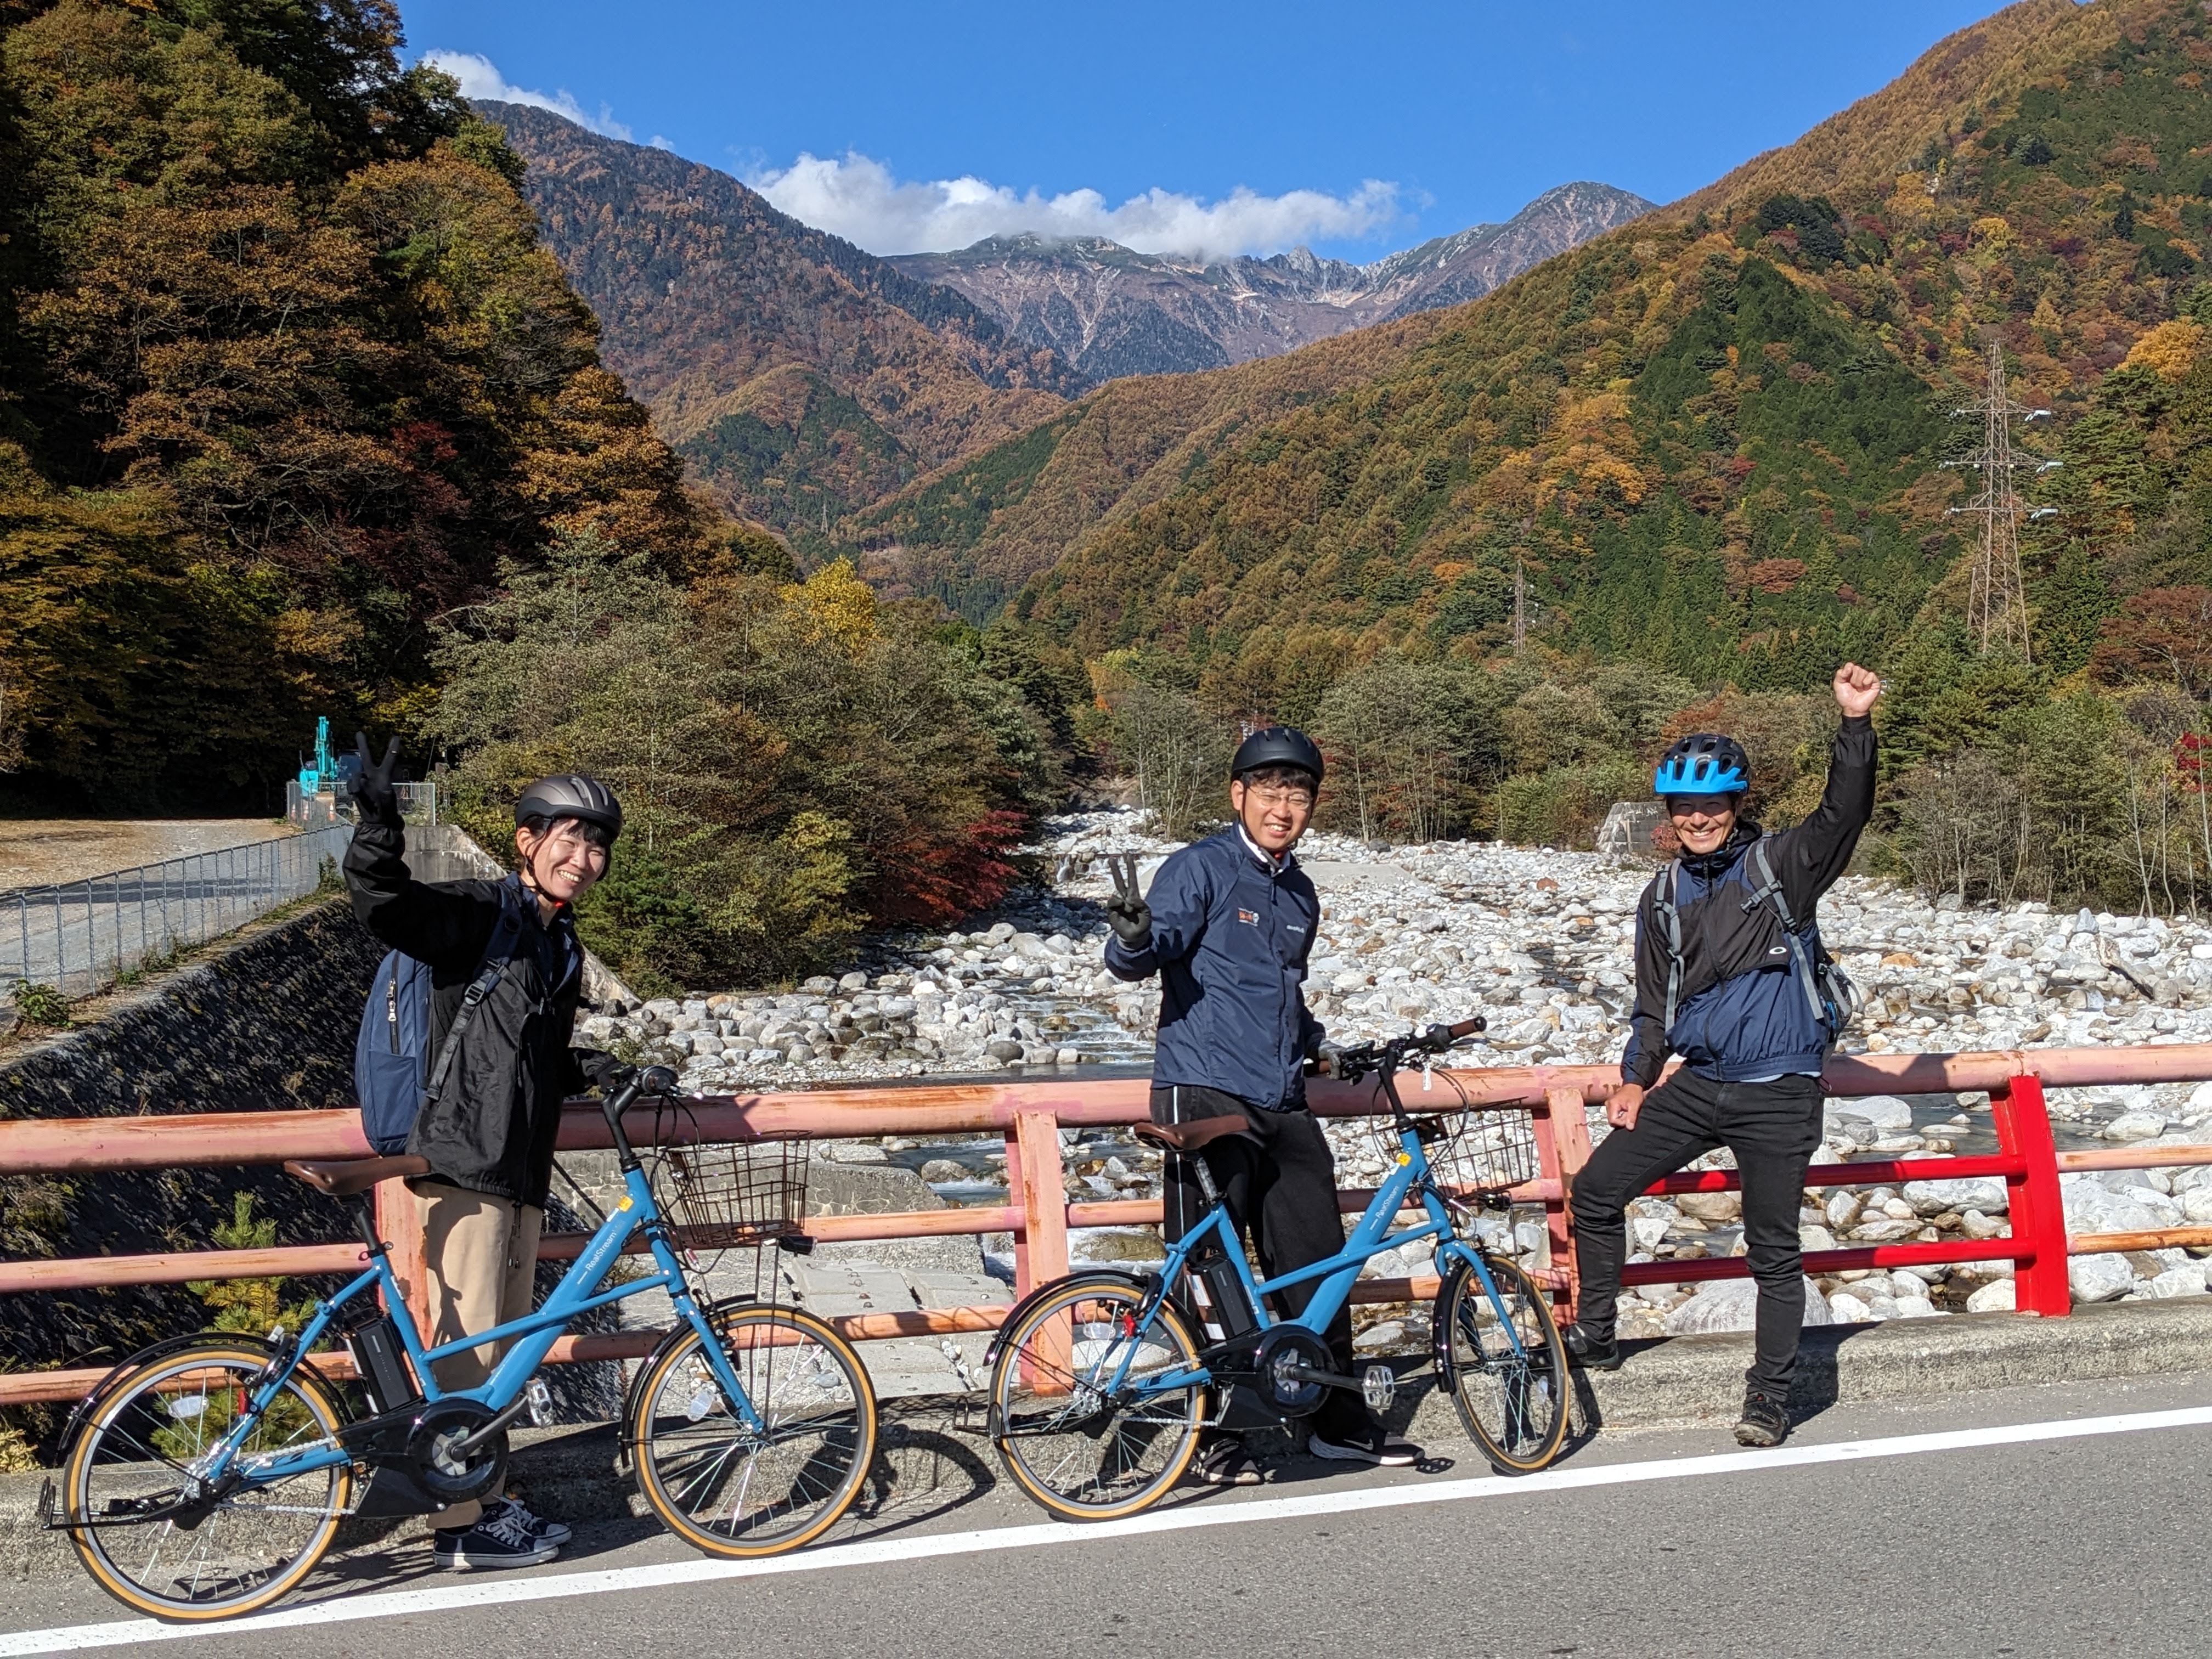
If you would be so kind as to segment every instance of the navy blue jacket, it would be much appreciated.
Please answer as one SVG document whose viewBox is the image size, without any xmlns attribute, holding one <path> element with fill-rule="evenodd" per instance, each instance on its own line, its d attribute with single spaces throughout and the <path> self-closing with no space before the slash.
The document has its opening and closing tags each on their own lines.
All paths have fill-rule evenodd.
<svg viewBox="0 0 2212 1659">
<path fill-rule="evenodd" d="M 1148 947 L 1132 952 L 1110 936 L 1104 949 L 1104 965 L 1121 980 L 1137 981 L 1159 972 L 1163 984 L 1153 1083 L 1219 1089 L 1262 1109 L 1289 1109 L 1305 1101 L 1303 1062 L 1322 1041 L 1322 1028 L 1305 1007 L 1301 990 L 1319 918 L 1318 895 L 1292 856 L 1279 870 L 1250 848 L 1235 826 L 1172 854 L 1157 872 L 1148 895 L 1153 921 Z"/>
<path fill-rule="evenodd" d="M 1649 1086 L 1657 1080 L 1668 1054 L 1680 1054 L 1692 1069 L 1721 1082 L 1819 1073 L 1837 1035 L 1814 1017 L 1796 971 L 1775 906 L 1768 900 L 1744 908 L 1760 884 L 1750 848 L 1761 832 L 1741 820 L 1728 843 L 1710 855 L 1682 857 L 1676 893 L 1684 964 L 1674 1024 L 1666 1029 L 1664 1013 L 1670 967 L 1667 931 L 1656 907 L 1661 883 L 1670 880 L 1675 866 L 1663 867 L 1640 900 L 1636 918 L 1636 1000 L 1631 1036 L 1620 1065 L 1624 1080 Z M 1844 719 L 1835 738 L 1829 774 L 1820 806 L 1800 825 L 1768 839 L 1769 860 L 1803 939 L 1818 952 L 1817 900 L 1845 870 L 1875 803 L 1875 739 L 1870 719 Z"/>
</svg>

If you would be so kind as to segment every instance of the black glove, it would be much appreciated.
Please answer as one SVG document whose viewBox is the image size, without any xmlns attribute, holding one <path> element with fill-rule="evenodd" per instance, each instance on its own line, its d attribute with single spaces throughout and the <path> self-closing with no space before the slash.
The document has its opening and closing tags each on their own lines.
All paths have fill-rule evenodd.
<svg viewBox="0 0 2212 1659">
<path fill-rule="evenodd" d="M 373 762 L 367 734 L 356 732 L 356 752 L 362 770 L 354 793 L 362 821 L 392 830 L 404 830 L 404 819 L 395 786 L 399 778 L 399 739 L 395 736 L 389 740 L 381 763 Z"/>
<path fill-rule="evenodd" d="M 1134 855 L 1121 855 L 1109 859 L 1109 873 L 1114 883 L 1115 895 L 1105 904 L 1109 925 L 1125 948 L 1139 951 L 1151 942 L 1152 913 L 1140 891 Z"/>
</svg>

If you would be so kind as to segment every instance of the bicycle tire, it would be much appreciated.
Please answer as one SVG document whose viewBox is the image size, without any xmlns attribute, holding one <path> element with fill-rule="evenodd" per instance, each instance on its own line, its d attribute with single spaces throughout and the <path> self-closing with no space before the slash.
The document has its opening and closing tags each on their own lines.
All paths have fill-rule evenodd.
<svg viewBox="0 0 2212 1659">
<path fill-rule="evenodd" d="M 1110 1520 L 1137 1513 L 1154 1504 L 1183 1477 L 1205 1425 L 1209 1389 L 1201 1383 L 1121 1407 L 1105 1401 L 1083 1380 L 1118 1366 L 1146 1294 L 1141 1287 L 1115 1275 L 1066 1279 L 1037 1300 L 1001 1334 L 991 1376 L 991 1433 L 1001 1462 L 1019 1488 L 1051 1513 L 1076 1521 Z M 1163 1302 L 1143 1335 L 1158 1352 L 1137 1357 L 1136 1365 L 1157 1370 L 1197 1364 L 1198 1345 L 1171 1304 Z M 1087 1340 L 1092 1351 L 1078 1355 L 1076 1345 Z"/>
<path fill-rule="evenodd" d="M 234 1425 L 239 1404 L 269 1361 L 265 1350 L 212 1340 L 171 1352 L 112 1380 L 101 1391 L 64 1456 L 59 1509 L 79 1560 L 102 1589 L 138 1612 L 170 1622 L 204 1622 L 240 1616 L 269 1607 L 296 1588 L 320 1562 L 351 1504 L 354 1469 L 348 1461 L 270 1486 L 240 1487 L 189 1528 L 170 1520 L 117 1525 L 118 1505 L 156 1504 L 176 1486 L 169 1473 L 187 1465 Z M 346 1418 L 331 1387 L 303 1364 L 291 1372 L 267 1411 L 240 1450 L 248 1455 L 265 1455 L 335 1439 Z"/>
<path fill-rule="evenodd" d="M 767 1434 L 745 1430 L 714 1384 L 697 1330 L 685 1327 L 650 1360 L 637 1389 L 629 1430 L 638 1486 L 647 1504 L 673 1533 L 704 1553 L 732 1559 L 766 1557 L 794 1550 L 820 1536 L 842 1516 L 861 1490 L 876 1452 L 876 1404 L 866 1371 L 851 1346 L 823 1320 L 794 1309 L 760 1306 L 719 1310 L 708 1315 Z M 744 1509 L 757 1481 L 770 1500 L 757 1510 Z"/>
<path fill-rule="evenodd" d="M 1466 1431 L 1496 1470 L 1506 1474 L 1529 1474 L 1551 1463 L 1564 1443 L 1569 1423 L 1568 1369 L 1564 1344 L 1545 1297 L 1523 1270 L 1510 1262 L 1485 1257 L 1504 1316 L 1468 1263 L 1457 1261 L 1439 1291 L 1433 1316 L 1438 1367 Z M 1503 1338 L 1502 1324 L 1510 1319 L 1520 1340 L 1519 1351 Z"/>
</svg>

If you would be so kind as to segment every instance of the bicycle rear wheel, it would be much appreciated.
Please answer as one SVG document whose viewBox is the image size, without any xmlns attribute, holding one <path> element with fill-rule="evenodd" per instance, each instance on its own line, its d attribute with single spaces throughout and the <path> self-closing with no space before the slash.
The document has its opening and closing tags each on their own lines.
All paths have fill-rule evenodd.
<svg viewBox="0 0 2212 1659">
<path fill-rule="evenodd" d="M 647 1503 L 670 1529 L 703 1552 L 726 1558 L 763 1557 L 799 1548 L 832 1527 L 857 1497 L 875 1453 L 875 1403 L 866 1370 L 850 1346 L 823 1321 L 795 1310 L 760 1306 L 728 1309 L 709 1315 L 725 1353 L 763 1427 L 750 1430 L 723 1395 L 696 1330 L 686 1329 L 649 1361 L 630 1426 L 638 1485 Z"/>
<path fill-rule="evenodd" d="M 1567 1366 L 1564 1344 L 1542 1294 L 1522 1269 L 1510 1263 L 1485 1257 L 1495 1297 L 1465 1261 L 1457 1263 L 1440 1290 L 1434 1320 L 1445 1377 L 1464 1427 L 1493 1466 L 1502 1473 L 1522 1474 L 1542 1468 L 1558 1455 L 1568 1427 Z"/>
<path fill-rule="evenodd" d="M 269 1358 L 264 1351 L 214 1340 L 161 1356 L 110 1383 L 65 1453 L 59 1510 L 80 1560 L 103 1589 L 137 1611 L 167 1620 L 201 1621 L 238 1616 L 270 1605 L 304 1581 L 326 1551 L 352 1498 L 353 1468 L 346 1461 L 264 1484 L 246 1484 L 173 1518 L 132 1519 L 176 1509 L 213 1451 L 238 1423 Z M 231 1467 L 250 1471 L 257 1461 L 319 1446 L 335 1446 L 343 1416 L 329 1387 L 302 1365 L 293 1372 L 246 1435 Z"/>
<path fill-rule="evenodd" d="M 1117 1279 L 1081 1278 L 1063 1281 L 1002 1333 L 990 1382 L 994 1443 L 1006 1467 L 1021 1489 L 1053 1513 L 1074 1520 L 1105 1520 L 1129 1515 L 1152 1505 L 1180 1480 L 1190 1463 L 1206 1418 L 1207 1388 L 1198 1383 L 1154 1393 L 1141 1391 L 1146 1380 L 1197 1366 L 1197 1345 L 1171 1305 L 1163 1304 L 1142 1328 L 1136 1323 L 1145 1297 L 1139 1287 Z M 1118 1394 L 1108 1389 L 1126 1360 L 1129 1368 Z"/>
</svg>

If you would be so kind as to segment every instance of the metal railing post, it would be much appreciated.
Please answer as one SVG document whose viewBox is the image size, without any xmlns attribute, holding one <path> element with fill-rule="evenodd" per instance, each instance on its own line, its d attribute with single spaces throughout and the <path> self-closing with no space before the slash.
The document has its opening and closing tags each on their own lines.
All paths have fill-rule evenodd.
<svg viewBox="0 0 2212 1659">
<path fill-rule="evenodd" d="M 429 1339 L 428 1302 L 422 1225 L 415 1196 L 403 1180 L 379 1182 L 374 1190 L 374 1218 L 379 1237 L 389 1246 L 390 1264 L 400 1285 L 408 1314 L 427 1342 Z M 397 1318 L 400 1310 L 387 1310 Z"/>
<path fill-rule="evenodd" d="M 1546 1090 L 1544 1106 L 1534 1114 L 1540 1121 L 1536 1131 L 1540 1172 L 1545 1180 L 1558 1183 L 1559 1197 L 1545 1200 L 1552 1269 L 1559 1277 L 1552 1291 L 1555 1308 L 1563 1320 L 1574 1318 L 1579 1286 L 1570 1207 L 1573 1181 L 1592 1152 L 1580 1087 L 1557 1087 Z"/>
<path fill-rule="evenodd" d="M 1019 1110 L 1006 1138 L 1010 1184 L 1018 1164 L 1020 1171 L 1019 1195 L 1010 1193 L 1010 1201 L 1022 1210 L 1023 1227 L 1016 1239 L 1018 1295 L 1067 1275 L 1066 1199 L 1056 1115 L 1048 1110 Z"/>
<path fill-rule="evenodd" d="M 2016 1243 L 2030 1254 L 2015 1261 L 2016 1310 L 2052 1317 L 2069 1316 L 2071 1308 L 2068 1240 L 2056 1149 L 2039 1078 L 2024 1073 L 2014 1078 L 2003 1093 L 1991 1092 L 1992 1115 L 2001 1149 L 2021 1157 L 2026 1167 L 2021 1176 L 2007 1177 L 2010 1231 Z"/>
</svg>

